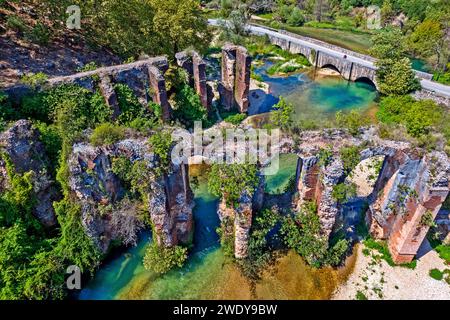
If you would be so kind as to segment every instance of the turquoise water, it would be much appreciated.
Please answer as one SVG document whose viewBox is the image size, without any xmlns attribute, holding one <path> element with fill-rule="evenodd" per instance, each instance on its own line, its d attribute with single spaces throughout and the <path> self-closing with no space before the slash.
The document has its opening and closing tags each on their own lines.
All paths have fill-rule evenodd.
<svg viewBox="0 0 450 320">
<path fill-rule="evenodd" d="M 321 76 L 313 71 L 308 73 L 298 73 L 282 77 L 270 76 L 265 71 L 273 64 L 269 61 L 263 65 L 255 68 L 255 73 L 261 76 L 264 81 L 270 85 L 270 94 L 266 96 L 264 102 L 259 109 L 254 114 L 269 112 L 278 101 L 278 97 L 282 96 L 289 102 L 293 104 L 295 109 L 294 116 L 294 120 L 313 119 L 329 119 L 334 118 L 335 113 L 340 110 L 348 111 L 353 110 L 367 111 L 374 106 L 377 95 L 376 88 L 370 84 L 362 82 L 350 82 L 345 80 L 339 76 Z"/>
<path fill-rule="evenodd" d="M 265 185 L 265 192 L 271 194 L 282 194 L 288 185 L 291 178 L 295 177 L 297 168 L 298 156 L 294 154 L 280 154 L 279 169 L 276 175 L 265 176 L 266 187 Z"/>
<path fill-rule="evenodd" d="M 168 299 L 187 298 L 198 298 L 199 291 L 197 285 L 188 286 L 191 281 L 200 285 L 203 272 L 198 271 L 218 259 L 223 260 L 219 246 L 219 239 L 216 230 L 220 223 L 217 213 L 218 200 L 208 192 L 206 180 L 200 177 L 198 188 L 194 189 L 194 200 L 196 205 L 193 212 L 195 229 L 194 236 L 194 247 L 187 263 L 182 269 L 172 271 L 162 277 L 144 269 L 142 261 L 148 244 L 151 239 L 150 232 L 142 232 L 136 247 L 129 248 L 123 253 L 103 264 L 94 277 L 80 293 L 79 299 L 98 299 L 102 300 L 117 299 L 122 297 L 129 298 Z M 151 283 L 152 291 L 141 288 L 146 288 Z M 136 287 L 140 288 L 137 294 Z"/>
<path fill-rule="evenodd" d="M 412 66 L 412 68 L 419 71 L 426 72 L 431 72 L 432 70 L 432 68 L 428 65 L 426 61 L 420 59 L 412 58 L 410 59 Z"/>
</svg>

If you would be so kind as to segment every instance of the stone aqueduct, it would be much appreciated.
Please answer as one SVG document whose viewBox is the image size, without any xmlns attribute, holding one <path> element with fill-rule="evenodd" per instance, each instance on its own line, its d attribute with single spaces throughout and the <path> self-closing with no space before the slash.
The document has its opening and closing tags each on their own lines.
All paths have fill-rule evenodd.
<svg viewBox="0 0 450 320">
<path fill-rule="evenodd" d="M 423 216 L 428 213 L 434 218 L 449 193 L 450 163 L 446 155 L 441 153 L 421 155 L 413 149 L 389 145 L 378 139 L 375 147 L 365 149 L 361 154 L 361 159 L 377 155 L 386 156 L 373 193 L 369 198 L 370 203 L 367 218 L 371 233 L 377 238 L 387 240 L 395 263 L 411 262 L 430 227 L 423 224 Z M 167 95 L 164 75 L 170 66 L 167 57 L 156 57 L 128 64 L 102 68 L 92 71 L 50 79 L 46 85 L 51 86 L 70 83 L 79 85 L 93 91 L 99 88 L 109 106 L 113 109 L 116 116 L 120 113 L 117 96 L 114 90 L 114 83 L 128 84 L 143 105 L 153 102 L 161 104 L 163 121 L 171 119 L 172 109 Z M 297 174 L 297 189 L 299 196 L 293 207 L 298 208 L 304 201 L 315 200 L 319 208 L 318 212 L 324 234 L 330 236 L 340 208 L 332 196 L 333 187 L 345 178 L 341 159 L 336 151 L 333 162 L 326 167 L 319 166 L 317 152 L 298 153 L 299 159 Z M 241 112 L 246 112 L 249 105 L 249 92 L 251 59 L 245 48 L 233 45 L 225 45 L 222 51 L 222 73 L 219 91 L 222 105 L 227 109 L 235 108 Z M 225 208 L 223 201 L 219 209 L 219 217 L 233 216 L 235 220 L 235 256 L 243 259 L 247 254 L 247 247 L 253 212 L 261 206 L 263 193 L 261 186 L 252 194 L 242 195 L 242 204 L 234 209 Z M 375 70 L 349 62 L 344 59 L 328 55 L 273 37 L 271 42 L 290 52 L 305 55 L 316 67 L 334 66 L 346 79 L 353 80 L 366 77 L 375 83 Z M 206 63 L 198 53 L 185 51 L 177 54 L 176 59 L 178 66 L 186 70 L 189 75 L 189 82 L 199 95 L 202 104 L 211 111 L 212 97 L 212 89 L 206 82 Z M 32 89 L 22 86 L 17 86 L 6 90 L 13 100 L 17 100 Z M 326 144 L 337 146 L 343 137 L 338 135 L 335 140 L 325 137 Z M 316 138 L 302 137 L 302 141 L 311 141 Z M 403 194 L 406 190 L 410 191 L 407 195 Z"/>
</svg>

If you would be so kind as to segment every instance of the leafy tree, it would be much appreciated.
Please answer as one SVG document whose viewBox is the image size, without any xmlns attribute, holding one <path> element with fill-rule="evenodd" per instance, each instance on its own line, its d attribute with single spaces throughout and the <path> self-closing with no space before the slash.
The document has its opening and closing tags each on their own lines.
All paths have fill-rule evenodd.
<svg viewBox="0 0 450 320">
<path fill-rule="evenodd" d="M 343 147 L 340 151 L 341 160 L 342 160 L 345 173 L 348 174 L 359 164 L 360 160 L 360 150 L 358 146 L 350 146 L 348 147 Z"/>
<path fill-rule="evenodd" d="M 173 0 L 148 0 L 154 12 L 153 22 L 155 31 L 159 39 L 159 44 L 161 48 L 165 48 L 164 52 L 173 55 L 181 50 L 191 46 L 204 50 L 207 46 L 210 38 L 210 34 L 208 30 L 207 20 L 204 18 L 200 9 L 200 4 L 198 0 L 187 0 L 183 1 Z"/>
<path fill-rule="evenodd" d="M 379 85 L 380 92 L 387 95 L 401 95 L 420 89 L 420 83 L 411 67 L 411 61 L 407 58 L 403 58 L 395 61 L 388 59 L 378 60 L 376 64 L 378 65 L 377 74 L 377 78 Z"/>
<path fill-rule="evenodd" d="M 355 184 L 353 183 L 348 184 L 346 183 L 342 183 L 335 185 L 333 188 L 332 196 L 338 203 L 343 204 L 347 202 L 352 198 L 354 198 L 357 194 L 357 188 Z"/>
<path fill-rule="evenodd" d="M 449 50 L 448 48 L 450 44 L 446 36 L 444 26 L 438 21 L 428 19 L 416 26 L 413 33 L 408 38 L 408 44 L 411 50 L 419 54 L 421 57 L 428 58 L 435 56 L 436 57 L 435 64 L 436 67 L 441 67 L 445 68 L 447 62 Z"/>
<path fill-rule="evenodd" d="M 301 11 L 298 7 L 294 7 L 291 12 L 291 13 L 286 22 L 290 25 L 293 26 L 302 26 L 305 22 L 305 18 Z"/>
<path fill-rule="evenodd" d="M 123 128 L 119 126 L 109 123 L 103 123 L 95 128 L 90 138 L 90 142 L 95 146 L 111 145 L 125 138 L 125 132 Z"/>
<path fill-rule="evenodd" d="M 377 68 L 377 79 L 380 90 L 383 94 L 390 95 L 388 94 L 402 95 L 421 88 L 420 83 L 416 78 L 414 72 L 411 67 L 411 62 L 406 56 L 407 52 L 403 35 L 398 28 L 385 28 L 372 37 L 373 46 L 370 50 L 371 54 L 378 58 L 376 64 Z"/>
<path fill-rule="evenodd" d="M 166 273 L 175 267 L 181 268 L 187 258 L 187 249 L 180 246 L 166 247 L 158 244 L 155 240 L 147 247 L 143 261 L 145 268 L 159 274 L 163 274 Z"/>
<path fill-rule="evenodd" d="M 349 113 L 345 113 L 341 110 L 337 112 L 335 116 L 337 124 L 340 127 L 347 128 L 351 134 L 355 136 L 359 134 L 359 129 L 364 126 L 368 124 L 367 118 L 363 117 L 361 113 L 355 110 L 350 111 Z"/>
<path fill-rule="evenodd" d="M 172 137 L 170 132 L 163 131 L 159 131 L 150 137 L 149 142 L 152 147 L 152 150 L 158 157 L 160 167 L 162 170 L 162 172 L 167 172 L 170 165 L 172 143 L 173 145 Z"/>
<path fill-rule="evenodd" d="M 280 95 L 280 100 L 274 107 L 275 110 L 271 112 L 270 119 L 273 125 L 276 127 L 283 129 L 288 129 L 292 124 L 292 119 L 291 119 L 294 109 L 293 105 L 289 103 L 286 102 L 284 98 Z"/>
<path fill-rule="evenodd" d="M 247 192 L 252 195 L 258 183 L 257 170 L 255 165 L 249 164 L 220 164 L 214 163 L 211 168 L 208 177 L 208 187 L 210 192 L 217 197 L 223 196 L 228 206 L 233 207 L 237 205 L 239 199 L 244 192 Z"/>
<path fill-rule="evenodd" d="M 193 127 L 195 121 L 202 121 L 204 124 L 207 123 L 208 117 L 207 109 L 203 106 L 198 95 L 193 88 L 185 84 L 180 91 L 176 94 L 175 98 L 176 104 L 176 108 L 174 112 L 175 117 L 188 127 Z"/>
</svg>

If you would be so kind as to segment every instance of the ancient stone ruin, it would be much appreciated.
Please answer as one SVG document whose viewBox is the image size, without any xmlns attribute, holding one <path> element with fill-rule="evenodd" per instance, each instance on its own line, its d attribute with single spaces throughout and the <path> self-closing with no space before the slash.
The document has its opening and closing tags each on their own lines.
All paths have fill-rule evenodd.
<svg viewBox="0 0 450 320">
<path fill-rule="evenodd" d="M 263 176 L 260 176 L 260 180 L 259 184 L 252 194 L 244 192 L 241 196 L 236 207 L 228 207 L 225 200 L 224 197 L 219 205 L 218 215 L 222 223 L 226 223 L 226 219 L 230 221 L 232 225 L 225 230 L 228 236 L 232 236 L 234 239 L 234 256 L 239 259 L 246 258 L 248 255 L 248 245 L 250 234 L 250 230 L 252 225 L 253 213 L 262 209 L 264 197 L 264 181 Z"/>
<path fill-rule="evenodd" d="M 193 51 L 184 51 L 176 54 L 175 56 L 178 66 L 182 67 L 189 75 L 189 80 L 190 86 L 194 88 L 199 96 L 202 104 L 210 113 L 211 110 L 213 94 L 212 89 L 207 83 L 206 67 L 206 63 L 197 52 Z"/>
<path fill-rule="evenodd" d="M 45 146 L 40 140 L 40 133 L 32 126 L 32 122 L 28 120 L 19 120 L 10 128 L 0 135 L 0 153 L 4 153 L 4 157 L 0 156 L 0 192 L 5 192 L 9 187 L 10 181 L 6 167 L 6 161 L 10 161 L 13 167 L 13 174 L 23 175 L 31 172 L 31 181 L 33 185 L 33 190 L 36 196 L 36 205 L 34 205 L 32 213 L 45 227 L 53 227 L 56 223 L 56 219 L 54 210 L 52 205 L 53 201 L 58 200 L 59 196 L 54 182 L 49 172 L 50 162 L 46 154 Z"/>
<path fill-rule="evenodd" d="M 71 75 L 52 78 L 42 85 L 38 89 L 50 88 L 64 84 L 75 84 L 94 92 L 98 88 L 105 99 L 106 104 L 113 110 L 113 117 L 117 117 L 120 113 L 117 96 L 113 85 L 117 83 L 123 83 L 130 87 L 142 105 L 147 106 L 152 102 L 160 105 L 162 110 L 162 120 L 167 122 L 171 119 L 172 111 L 166 90 L 165 72 L 169 69 L 169 62 L 166 56 L 159 56 L 127 64 L 99 68 L 92 71 L 83 72 Z M 249 92 L 251 60 L 245 48 L 231 45 L 226 45 L 223 50 L 222 81 L 219 87 L 221 102 L 227 110 L 236 109 L 242 112 L 246 112 L 249 105 Z M 214 93 L 212 87 L 207 84 L 206 63 L 196 51 L 184 51 L 176 54 L 175 58 L 178 66 L 187 71 L 190 85 L 197 93 L 203 106 L 209 111 L 211 111 Z M 25 85 L 18 85 L 4 89 L 14 103 L 19 103 L 22 97 L 31 93 L 33 89 Z"/>
<path fill-rule="evenodd" d="M 395 263 L 404 263 L 412 261 L 424 239 L 430 227 L 429 221 L 433 221 L 438 213 L 450 190 L 450 162 L 446 154 L 442 152 L 435 152 L 427 153 L 420 149 L 413 148 L 408 144 L 381 140 L 370 132 L 366 132 L 365 142 L 371 144 L 360 152 L 361 160 L 383 155 L 384 159 L 382 167 L 372 192 L 367 199 L 370 205 L 367 214 L 367 220 L 371 235 L 377 239 L 386 240 Z M 363 139 L 349 138 L 335 133 L 328 136 L 324 134 L 322 138 L 314 137 L 304 137 L 304 148 L 299 155 L 297 174 L 297 184 L 298 198 L 295 204 L 297 211 L 305 201 L 316 201 L 323 234 L 329 236 L 333 230 L 334 225 L 340 211 L 339 204 L 332 197 L 333 187 L 339 183 L 344 181 L 346 177 L 338 151 L 344 141 L 350 145 L 363 145 Z M 335 147 L 332 161 L 325 167 L 319 165 L 318 156 L 318 151 L 326 145 Z"/>
<path fill-rule="evenodd" d="M 148 179 L 149 187 L 144 196 L 146 207 L 153 225 L 154 235 L 159 243 L 169 247 L 182 243 L 188 244 L 191 239 L 193 224 L 192 209 L 194 205 L 192 192 L 189 185 L 187 165 L 172 165 L 169 172 L 160 177 L 151 170 L 159 166 L 158 161 L 150 149 L 145 139 L 127 139 L 107 147 L 95 147 L 87 143 L 79 143 L 74 145 L 69 160 L 69 179 L 70 189 L 77 197 L 82 209 L 82 222 L 86 232 L 104 253 L 112 240 L 122 240 L 126 244 L 133 241 L 143 224 L 137 215 L 138 209 L 137 204 L 127 200 L 125 184 L 112 171 L 112 159 L 122 156 L 134 163 L 142 160 L 152 174 Z"/>
<path fill-rule="evenodd" d="M 221 105 L 227 110 L 237 109 L 239 112 L 243 113 L 247 112 L 249 105 L 250 72 L 251 70 L 251 58 L 246 48 L 230 44 L 226 44 L 222 50 L 221 79 L 219 86 L 219 91 L 221 98 Z"/>
</svg>

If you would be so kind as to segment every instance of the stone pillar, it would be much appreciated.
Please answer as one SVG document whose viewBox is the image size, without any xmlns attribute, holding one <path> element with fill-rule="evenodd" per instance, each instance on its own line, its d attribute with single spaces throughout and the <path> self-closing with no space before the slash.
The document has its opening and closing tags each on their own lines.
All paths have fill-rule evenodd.
<svg viewBox="0 0 450 320">
<path fill-rule="evenodd" d="M 236 53 L 236 65 L 235 88 L 235 100 L 239 110 L 242 114 L 248 111 L 249 103 L 250 79 L 251 63 L 251 58 L 248 53 L 246 49 L 242 47 L 238 47 Z"/>
<path fill-rule="evenodd" d="M 170 120 L 171 114 L 171 109 L 170 105 L 168 101 L 164 77 L 158 68 L 154 66 L 148 66 L 148 71 L 150 83 L 149 93 L 152 98 L 153 102 L 159 104 L 162 109 L 162 116 L 164 122 Z"/>
<path fill-rule="evenodd" d="M 211 111 L 212 100 L 212 96 L 208 94 L 209 90 L 207 83 L 206 68 L 206 63 L 198 53 L 194 51 L 190 52 L 185 51 L 177 53 L 175 56 L 177 61 L 178 66 L 182 67 L 188 73 L 189 77 L 189 85 L 194 88 L 196 92 L 199 96 L 202 104 L 208 111 Z"/>
<path fill-rule="evenodd" d="M 113 119 L 117 118 L 121 112 L 118 103 L 118 99 L 110 78 L 108 75 L 101 75 L 100 78 L 99 88 L 101 93 L 104 98 L 106 103 L 113 111 L 113 116 L 112 114 Z"/>
<path fill-rule="evenodd" d="M 245 48 L 240 46 L 236 46 L 231 44 L 226 44 L 222 50 L 222 62 L 221 69 L 222 73 L 221 82 L 219 86 L 219 91 L 221 98 L 221 104 L 227 111 L 235 108 L 242 113 L 247 112 L 249 105 L 250 72 L 251 66 L 251 58 Z"/>
<path fill-rule="evenodd" d="M 343 170 L 341 162 L 338 158 L 325 168 L 319 166 L 317 157 L 312 156 L 303 159 L 299 159 L 297 167 L 297 188 L 299 195 L 298 203 L 296 205 L 297 210 L 301 210 L 305 202 L 312 201 L 316 203 L 318 208 L 317 214 L 320 220 L 322 234 L 328 237 L 331 233 L 337 216 L 339 212 L 338 204 L 332 196 L 334 186 L 339 183 L 343 176 Z"/>
</svg>

